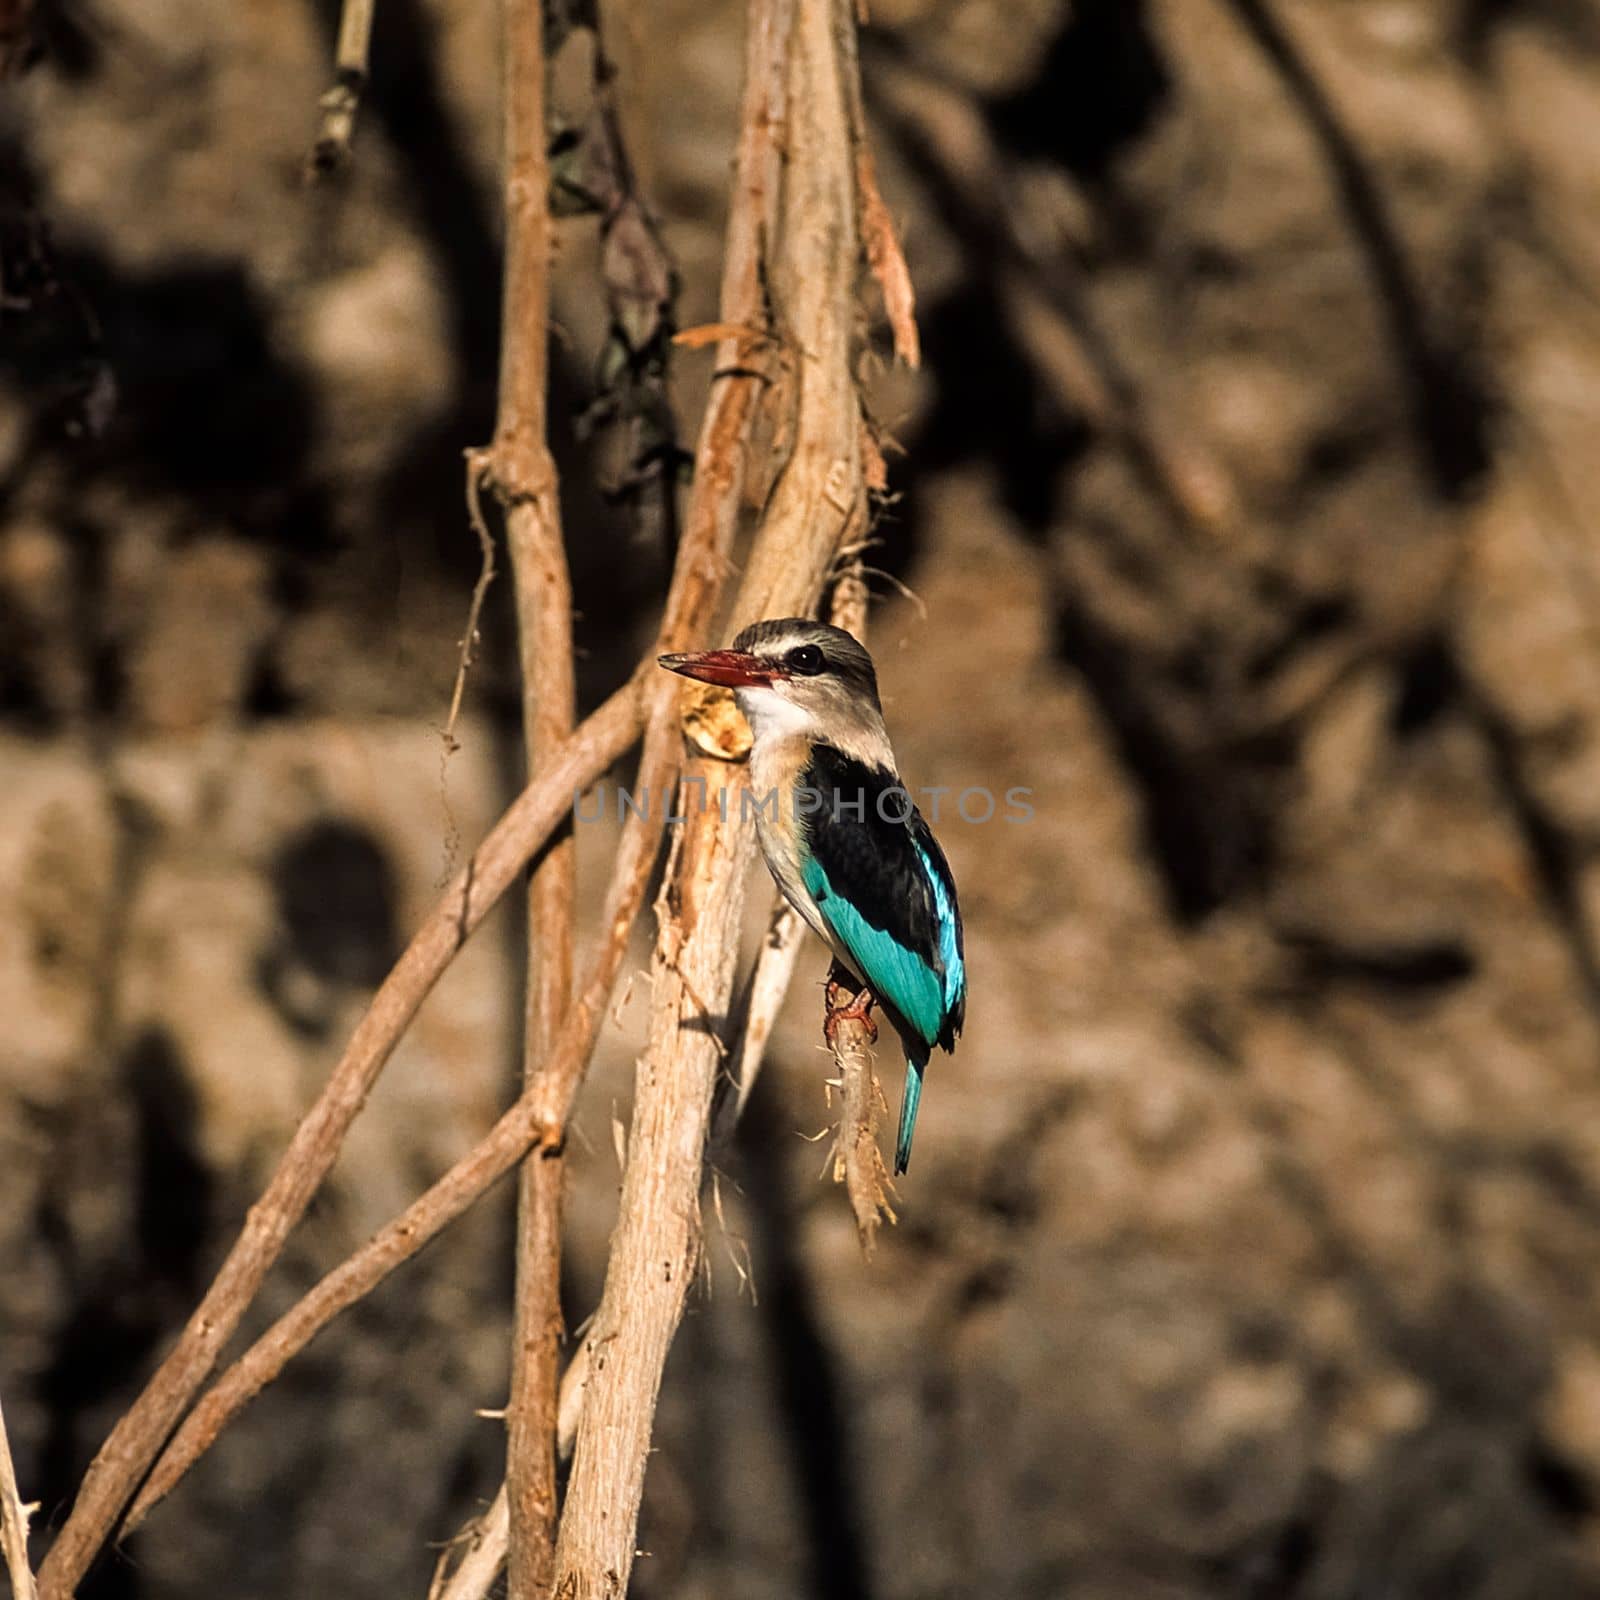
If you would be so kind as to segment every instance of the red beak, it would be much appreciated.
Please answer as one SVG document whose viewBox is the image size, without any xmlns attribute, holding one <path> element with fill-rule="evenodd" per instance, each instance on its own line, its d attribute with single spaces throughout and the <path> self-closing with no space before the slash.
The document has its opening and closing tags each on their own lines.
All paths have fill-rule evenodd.
<svg viewBox="0 0 1600 1600">
<path fill-rule="evenodd" d="M 670 671 L 701 681 L 730 688 L 771 684 L 779 674 L 750 653 L 730 650 L 717 650 L 697 653 L 663 655 L 657 658 L 660 665 Z"/>
</svg>

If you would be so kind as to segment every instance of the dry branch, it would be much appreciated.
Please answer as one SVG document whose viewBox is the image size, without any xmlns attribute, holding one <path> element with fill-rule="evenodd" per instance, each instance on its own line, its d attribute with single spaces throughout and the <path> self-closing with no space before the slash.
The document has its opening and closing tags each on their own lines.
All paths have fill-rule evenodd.
<svg viewBox="0 0 1600 1600">
<path fill-rule="evenodd" d="M 321 121 L 308 166 L 312 176 L 326 175 L 343 162 L 349 150 L 357 114 L 368 77 L 368 64 L 375 0 L 344 0 L 335 52 L 335 83 L 320 99 Z"/>
<path fill-rule="evenodd" d="M 553 246 L 545 104 L 544 17 L 540 0 L 502 0 L 505 253 L 498 411 L 495 438 L 480 464 L 504 508 L 518 628 L 524 740 L 530 776 L 550 760 L 570 732 L 576 710 L 570 579 L 562 538 L 556 469 L 547 444 L 549 272 Z M 507 1410 L 507 1495 L 510 1531 L 509 1600 L 534 1600 L 547 1589 L 553 1557 L 557 1501 L 555 1446 L 559 1347 L 563 1331 L 559 1295 L 564 1146 L 558 1141 L 525 1160 L 519 1175 L 511 1379 Z M 536 1096 L 541 1074 L 553 1071 L 551 1052 L 571 991 L 576 856 L 570 825 L 546 847 L 533 872 L 526 903 L 527 976 L 524 1012 L 524 1090 Z"/>
<path fill-rule="evenodd" d="M 834 1181 L 844 1183 L 850 1201 L 862 1252 L 869 1260 L 874 1250 L 877 1230 L 882 1220 L 896 1220 L 889 1199 L 892 1187 L 878 1139 L 879 1113 L 887 1108 L 874 1070 L 870 1034 L 865 1024 L 851 1017 L 835 1019 L 829 1041 L 835 1064 L 840 1098 L 840 1118 L 834 1142 L 832 1164 Z M 853 987 L 829 982 L 828 991 L 829 1010 L 850 1005 L 857 997 Z"/>
<path fill-rule="evenodd" d="M 781 895 L 776 896 L 746 997 L 738 1047 L 729 1070 L 730 1092 L 718 1111 L 714 1138 L 719 1144 L 729 1138 L 743 1116 L 765 1060 L 767 1046 L 786 999 L 807 930 L 804 921 Z"/>
<path fill-rule="evenodd" d="M 427 1600 L 479 1600 L 490 1593 L 506 1558 L 509 1528 L 504 1484 L 483 1516 L 473 1518 L 451 1544 L 451 1550 L 466 1542 L 471 1548 L 454 1569 L 448 1569 L 450 1551 L 443 1552 Z M 572 1452 L 589 1364 L 588 1346 L 580 1343 L 560 1382 L 557 1453 L 560 1460 L 567 1460 Z"/>
<path fill-rule="evenodd" d="M 713 614 L 741 503 L 746 472 L 746 450 L 762 375 L 762 349 L 766 345 L 762 242 L 773 221 L 781 171 L 780 125 L 784 81 L 771 17 L 753 18 L 720 298 L 717 368 L 696 454 L 694 486 L 673 590 L 658 642 L 662 651 L 683 649 Z M 638 790 L 651 795 L 662 793 L 681 756 L 677 680 L 657 673 Z M 559 1441 L 563 1457 L 573 1448 L 584 1415 L 595 1346 L 591 1337 L 575 1353 L 560 1390 Z M 483 1568 L 494 1568 L 503 1556 L 504 1532 L 491 1522 L 477 1553 Z"/>
<path fill-rule="evenodd" d="M 506 1558 L 509 1530 L 505 1488 L 503 1484 L 487 1512 L 471 1521 L 452 1543 L 452 1548 L 465 1541 L 470 1544 L 469 1554 L 453 1569 L 447 1571 L 448 1550 L 442 1555 L 427 1600 L 478 1600 L 490 1593 Z M 580 1343 L 560 1382 L 557 1452 L 561 1461 L 571 1457 L 589 1364 L 588 1346 Z"/>
<path fill-rule="evenodd" d="M 482 1600 L 491 1592 L 505 1559 L 510 1520 L 506 1485 L 502 1485 L 488 1509 L 469 1523 L 441 1555 L 429 1591 L 428 1600 Z M 453 1568 L 448 1565 L 452 1552 L 464 1544 L 466 1548 Z"/>
<path fill-rule="evenodd" d="M 345 1135 L 398 1041 L 432 987 L 471 933 L 568 813 L 574 795 L 592 783 L 631 745 L 638 732 L 642 689 L 633 678 L 582 724 L 542 776 L 522 793 L 447 887 L 374 997 L 324 1088 L 300 1124 L 227 1258 L 173 1348 L 99 1451 L 86 1474 L 73 1509 L 40 1570 L 40 1590 L 47 1600 L 67 1600 L 108 1536 L 118 1517 L 207 1375 L 337 1156 Z"/>
<path fill-rule="evenodd" d="M 627 1168 L 602 1301 L 587 1340 L 591 1363 L 558 1544 L 555 1593 L 562 1600 L 625 1593 L 634 1557 L 635 1530 L 661 1373 L 692 1279 L 700 1241 L 698 1200 L 713 1086 L 724 1056 L 741 910 L 755 843 L 751 821 L 730 803 L 728 819 L 712 806 L 687 823 L 677 878 L 665 888 L 653 974 L 651 1035 L 638 1072 Z M 858 200 L 841 37 L 855 26 L 850 12 L 833 0 L 753 0 L 741 142 L 774 140 L 787 155 L 776 211 L 768 232 L 767 277 L 782 336 L 794 347 L 793 446 L 773 487 L 734 610 L 733 624 L 810 609 L 847 531 L 864 511 L 859 410 L 853 378 Z M 689 769 L 708 786 L 729 781 L 737 770 L 700 756 Z M 724 322 L 746 324 L 753 318 L 724 310 Z"/>
<path fill-rule="evenodd" d="M 25 1505 L 21 1500 L 3 1412 L 0 1407 L 0 1551 L 5 1561 L 14 1600 L 34 1600 L 36 1589 L 28 1553 L 28 1528 L 32 1507 Z"/>
</svg>

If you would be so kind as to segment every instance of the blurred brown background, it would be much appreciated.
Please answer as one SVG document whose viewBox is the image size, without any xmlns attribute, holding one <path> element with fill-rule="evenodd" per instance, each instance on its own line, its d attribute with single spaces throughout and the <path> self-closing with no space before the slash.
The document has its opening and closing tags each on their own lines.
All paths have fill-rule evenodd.
<svg viewBox="0 0 1600 1600">
<path fill-rule="evenodd" d="M 821 952 L 808 950 L 763 1095 L 708 1209 L 707 1280 L 674 1350 L 647 1494 L 635 1593 L 653 1600 L 930 1600 L 940 1596 L 1523 1600 L 1600 1594 L 1600 559 L 1600 8 L 1590 0 L 874 0 L 862 57 L 881 170 L 919 291 L 926 370 L 877 375 L 875 407 L 901 446 L 880 550 L 873 641 L 909 781 L 1033 789 L 1030 824 L 940 825 L 963 895 L 972 983 L 969 1036 L 933 1069 L 899 1223 L 864 1268 L 842 1194 L 822 1179 Z M 439 739 L 478 553 L 461 508 L 461 450 L 489 437 L 497 344 L 497 21 L 490 0 L 379 0 L 371 92 L 348 172 L 316 189 L 301 177 L 337 17 L 321 0 L 37 0 L 45 57 L 5 94 L 0 177 L 0 1380 L 25 1490 L 58 1523 L 86 1461 L 203 1286 L 294 1121 L 445 871 L 514 791 L 520 764 L 505 585 L 496 588 L 459 754 Z M 83 1592 L 93 1599 L 422 1595 L 435 1549 L 499 1482 L 507 1333 L 510 1210 L 502 1192 L 320 1341 Z M 463 954 L 399 1054 L 250 1328 L 287 1303 L 468 1146 L 515 1081 L 515 918 L 499 917 Z M 614 0 L 605 13 L 633 155 L 684 272 L 681 324 L 712 318 L 742 30 L 727 0 Z M 602 693 L 648 638 L 667 562 L 600 493 L 600 445 L 578 437 L 602 331 L 591 223 L 573 223 L 562 250 L 555 406 L 587 694 Z M 608 1031 L 575 1140 L 569 1320 L 596 1303 L 643 1004 L 636 995 Z M 682 352 L 673 382 L 691 438 L 711 358 Z M 579 829 L 590 904 L 608 866 L 609 830 Z"/>
</svg>

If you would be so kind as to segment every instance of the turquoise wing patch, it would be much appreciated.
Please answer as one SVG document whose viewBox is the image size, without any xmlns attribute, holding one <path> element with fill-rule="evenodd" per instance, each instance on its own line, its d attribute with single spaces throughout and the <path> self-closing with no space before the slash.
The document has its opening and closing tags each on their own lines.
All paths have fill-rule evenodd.
<svg viewBox="0 0 1600 1600">
<path fill-rule="evenodd" d="M 942 874 L 935 867 L 923 845 L 914 840 L 934 898 L 936 919 L 939 932 L 940 959 L 944 969 L 943 1001 L 946 1010 L 952 1010 L 965 995 L 966 981 L 963 956 L 960 945 L 959 922 Z"/>
<path fill-rule="evenodd" d="M 802 879 L 831 931 L 839 939 L 868 983 L 904 1017 L 930 1046 L 937 1040 L 944 1023 L 946 998 L 940 976 L 922 959 L 883 930 L 871 926 L 844 897 L 835 892 L 825 871 L 814 857 L 803 864 Z"/>
</svg>

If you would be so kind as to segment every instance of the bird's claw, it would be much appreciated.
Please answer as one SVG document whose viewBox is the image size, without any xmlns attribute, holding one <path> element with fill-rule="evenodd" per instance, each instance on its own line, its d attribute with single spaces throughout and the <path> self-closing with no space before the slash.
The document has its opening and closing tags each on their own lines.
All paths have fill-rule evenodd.
<svg viewBox="0 0 1600 1600">
<path fill-rule="evenodd" d="M 825 1038 L 830 1048 L 836 1048 L 836 1032 L 841 1023 L 854 1020 L 862 1025 L 872 1043 L 877 1043 L 878 1029 L 870 1014 L 876 998 L 870 989 L 856 990 L 835 978 L 830 978 L 826 991 Z"/>
</svg>

